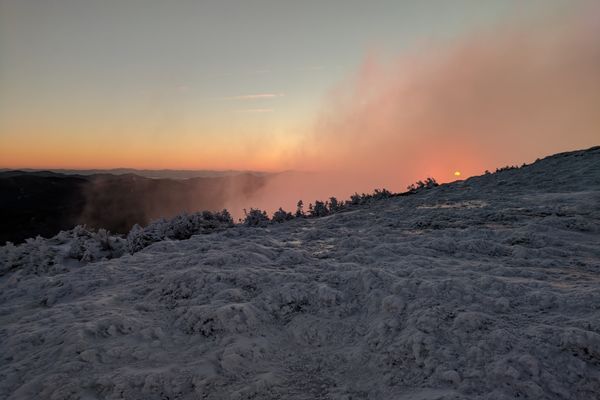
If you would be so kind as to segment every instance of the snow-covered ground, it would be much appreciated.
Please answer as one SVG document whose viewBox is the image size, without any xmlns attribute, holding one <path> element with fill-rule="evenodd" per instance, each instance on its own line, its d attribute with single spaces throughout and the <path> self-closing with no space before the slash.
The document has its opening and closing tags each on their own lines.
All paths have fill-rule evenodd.
<svg viewBox="0 0 600 400">
<path fill-rule="evenodd" d="M 553 156 L 525 168 L 508 170 L 442 186 L 409 196 L 387 199 L 322 218 L 295 220 L 262 228 L 238 226 L 187 240 L 158 242 L 133 255 L 84 264 L 72 260 L 41 268 L 0 266 L 0 399 L 471 399 L 600 399 L 600 147 L 591 150 Z M 33 265 L 44 261 L 32 256 L 27 262 Z"/>
</svg>

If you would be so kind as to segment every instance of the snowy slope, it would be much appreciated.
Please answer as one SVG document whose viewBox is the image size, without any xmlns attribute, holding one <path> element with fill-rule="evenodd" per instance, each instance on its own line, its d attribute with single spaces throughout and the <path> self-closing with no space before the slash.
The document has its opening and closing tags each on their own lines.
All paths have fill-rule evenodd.
<svg viewBox="0 0 600 400">
<path fill-rule="evenodd" d="M 135 254 L 89 264 L 68 263 L 43 270 L 9 269 L 0 279 L 0 398 L 17 399 L 506 399 L 600 399 L 600 147 L 585 151 L 555 155 L 529 166 L 449 184 L 411 196 L 391 198 L 323 218 L 295 220 L 265 228 L 236 227 L 182 241 L 160 241 Z"/>
</svg>

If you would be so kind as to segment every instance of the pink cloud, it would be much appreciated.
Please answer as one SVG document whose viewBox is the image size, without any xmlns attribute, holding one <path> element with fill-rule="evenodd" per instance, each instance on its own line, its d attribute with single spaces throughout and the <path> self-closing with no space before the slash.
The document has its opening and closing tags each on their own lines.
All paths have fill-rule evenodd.
<svg viewBox="0 0 600 400">
<path fill-rule="evenodd" d="M 466 176 L 504 165 L 531 161 L 538 157 L 556 152 L 597 145 L 600 138 L 600 25 L 597 8 L 531 21 L 508 24 L 469 34 L 449 44 L 421 48 L 387 62 L 369 54 L 357 71 L 330 91 L 313 130 L 288 167 L 350 171 L 364 175 L 367 180 L 396 188 L 427 175 L 433 175 L 440 180 L 454 179 L 453 172 L 458 169 Z"/>
</svg>

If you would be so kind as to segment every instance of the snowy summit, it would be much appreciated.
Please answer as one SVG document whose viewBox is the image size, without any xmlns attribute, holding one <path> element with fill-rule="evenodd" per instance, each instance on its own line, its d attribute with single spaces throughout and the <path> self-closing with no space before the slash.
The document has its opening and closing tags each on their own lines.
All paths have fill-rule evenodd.
<svg viewBox="0 0 600 400">
<path fill-rule="evenodd" d="M 285 399 L 598 399 L 600 395 L 600 146 L 587 150 L 555 155 L 532 164 L 418 191 L 410 195 L 384 198 L 318 218 L 298 218 L 257 227 L 234 225 L 182 240 L 167 239 L 150 244 L 137 252 L 98 257 L 76 233 L 0 247 L 0 399 Z M 107 255 L 117 241 L 104 232 L 97 253 Z"/>
</svg>

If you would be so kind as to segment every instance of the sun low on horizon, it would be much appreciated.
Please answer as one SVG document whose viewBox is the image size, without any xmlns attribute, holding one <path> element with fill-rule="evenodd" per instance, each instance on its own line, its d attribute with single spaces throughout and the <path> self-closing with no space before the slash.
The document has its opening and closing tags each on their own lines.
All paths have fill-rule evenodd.
<svg viewBox="0 0 600 400">
<path fill-rule="evenodd" d="M 275 172 L 289 170 L 309 171 L 330 170 L 364 171 L 400 184 L 463 161 L 468 167 L 460 171 L 438 172 L 438 180 L 462 178 L 504 165 L 528 162 L 551 152 L 593 146 L 597 140 L 598 115 L 590 104 L 598 104 L 598 78 L 591 66 L 598 61 L 586 50 L 598 44 L 592 34 L 597 8 L 585 1 L 566 3 L 560 1 L 420 2 L 381 1 L 371 5 L 359 1 L 291 4 L 276 1 L 176 2 L 126 0 L 115 2 L 57 0 L 52 2 L 0 0 L 0 168 L 77 169 L 109 169 L 113 168 L 247 170 Z M 554 116 L 552 121 L 536 117 L 535 108 Z M 503 75 L 503 84 L 497 83 L 496 74 Z"/>
</svg>

